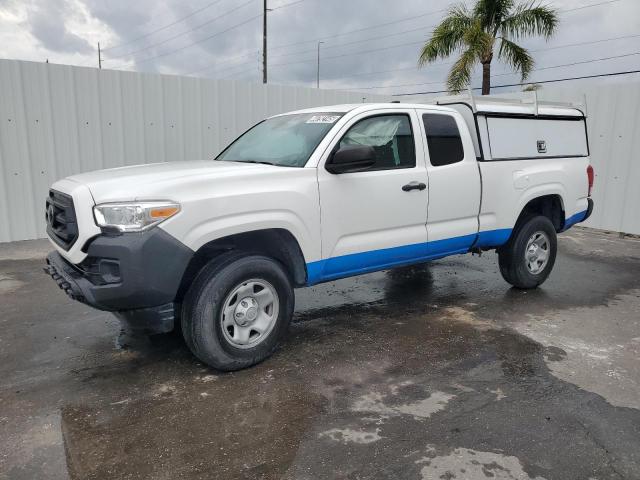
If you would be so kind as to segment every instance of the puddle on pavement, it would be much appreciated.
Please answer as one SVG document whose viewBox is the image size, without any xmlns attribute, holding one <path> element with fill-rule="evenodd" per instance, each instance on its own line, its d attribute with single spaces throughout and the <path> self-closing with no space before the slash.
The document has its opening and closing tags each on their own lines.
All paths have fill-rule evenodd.
<svg viewBox="0 0 640 480">
<path fill-rule="evenodd" d="M 469 471 L 492 472 L 496 478 L 607 478 L 614 470 L 633 469 L 633 463 L 623 458 L 611 459 L 601 444 L 612 444 L 621 450 L 640 451 L 640 411 L 613 407 L 598 396 L 554 377 L 545 364 L 545 347 L 511 330 L 477 328 L 465 318 L 458 322 L 449 314 L 399 315 L 396 323 L 375 315 L 355 315 L 346 312 L 329 319 L 304 322 L 293 326 L 290 338 L 274 358 L 254 368 L 232 374 L 213 374 L 182 357 L 176 362 L 169 359 L 140 367 L 131 389 L 120 384 L 116 375 L 88 380 L 102 397 L 87 405 L 69 403 L 62 409 L 62 426 L 71 478 L 121 478 L 132 471 L 140 478 L 243 478 L 294 479 L 349 478 L 357 473 L 358 478 L 438 478 L 460 456 L 459 466 L 470 462 Z M 431 447 L 439 452 L 428 465 L 424 458 Z M 469 456 L 478 455 L 477 466 Z M 573 477 L 557 475 L 571 471 Z"/>
<path fill-rule="evenodd" d="M 493 452 L 482 452 L 464 448 L 457 448 L 445 455 L 435 455 L 435 448 L 428 446 L 425 458 L 416 461 L 416 463 L 423 466 L 420 473 L 423 480 L 438 479 L 448 480 L 459 479 L 481 479 L 485 478 L 496 480 L 546 480 L 542 477 L 531 477 L 524 471 L 518 458 Z"/>
<path fill-rule="evenodd" d="M 9 275 L 0 274 L 0 295 L 13 293 L 23 286 L 24 282 L 20 281 Z"/>
<path fill-rule="evenodd" d="M 205 382 L 178 382 L 162 386 L 137 398 L 94 408 L 68 405 L 62 409 L 62 426 L 69 468 L 72 478 L 88 479 L 125 478 L 135 472 L 135 478 L 179 478 L 188 472 L 187 478 L 235 478 L 240 474 L 252 479 L 268 473 L 273 479 L 278 472 L 283 473 L 293 460 L 296 446 L 314 414 L 322 409 L 322 399 L 311 392 L 290 390 L 280 383 L 260 383 L 244 388 L 240 395 L 232 387 L 234 379 L 228 377 L 212 384 Z"/>
</svg>

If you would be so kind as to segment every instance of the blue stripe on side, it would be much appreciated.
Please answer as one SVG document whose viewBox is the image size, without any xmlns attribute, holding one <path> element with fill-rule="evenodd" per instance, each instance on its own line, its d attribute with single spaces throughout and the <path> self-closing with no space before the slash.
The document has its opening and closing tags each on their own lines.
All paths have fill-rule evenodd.
<svg viewBox="0 0 640 480">
<path fill-rule="evenodd" d="M 565 231 L 574 225 L 583 221 L 587 215 L 587 210 L 583 211 L 573 215 L 567 219 L 565 220 L 565 224 L 563 230 L 561 231 Z"/>
<path fill-rule="evenodd" d="M 509 239 L 512 233 L 512 229 L 499 229 L 497 230 L 479 232 L 477 241 L 474 247 L 498 247 L 505 244 Z"/>
<path fill-rule="evenodd" d="M 473 245 L 481 247 L 496 247 L 506 243 L 511 233 L 511 229 L 503 229 L 456 237 L 447 239 L 358 253 L 340 256 L 314 262 L 307 263 L 308 285 L 312 285 L 331 280 L 368 273 L 393 267 L 413 264 L 445 257 L 450 255 L 467 253 Z"/>
</svg>

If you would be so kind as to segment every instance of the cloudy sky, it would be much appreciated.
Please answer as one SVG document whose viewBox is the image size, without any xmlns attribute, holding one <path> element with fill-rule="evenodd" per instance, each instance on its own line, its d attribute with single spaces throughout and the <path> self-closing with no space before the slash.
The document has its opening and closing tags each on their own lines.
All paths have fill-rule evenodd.
<svg viewBox="0 0 640 480">
<path fill-rule="evenodd" d="M 103 47 L 103 68 L 261 81 L 262 0 L 0 0 L 0 57 L 95 67 L 97 63 L 97 42 Z M 415 67 L 420 46 L 453 2 L 448 0 L 269 0 L 269 83 L 316 86 L 316 48 L 321 40 L 321 85 L 325 88 L 356 89 L 374 93 L 394 94 L 442 90 L 451 61 L 441 61 L 422 69 Z M 561 20 L 558 32 L 548 43 L 538 38 L 524 40 L 520 43 L 532 51 L 537 63 L 530 82 L 640 69 L 640 0 L 548 0 L 547 4 L 557 9 Z M 499 85 L 518 83 L 519 77 L 494 60 L 492 84 Z M 614 81 L 639 80 L 639 74 L 616 77 Z M 474 87 L 480 84 L 480 68 L 474 74 Z"/>
</svg>

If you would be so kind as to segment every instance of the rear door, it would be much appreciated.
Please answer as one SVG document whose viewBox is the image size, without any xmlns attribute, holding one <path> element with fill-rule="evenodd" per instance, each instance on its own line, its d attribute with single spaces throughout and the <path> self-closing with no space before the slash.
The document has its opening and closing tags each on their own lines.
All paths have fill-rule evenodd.
<svg viewBox="0 0 640 480">
<path fill-rule="evenodd" d="M 481 180 L 472 142 L 465 123 L 460 114 L 441 110 L 418 109 L 429 180 L 429 200 L 427 226 L 430 256 L 434 257 L 466 252 L 474 244 L 478 231 L 478 220 L 481 196 Z"/>
<path fill-rule="evenodd" d="M 428 203 L 428 180 L 422 145 L 421 125 L 414 110 L 398 108 L 362 113 L 343 127 L 329 151 L 333 151 L 345 145 L 369 145 L 375 149 L 377 161 L 369 170 L 351 173 L 333 174 L 325 170 L 325 164 L 330 158 L 329 152 L 318 167 L 318 177 L 321 207 L 322 251 L 323 260 L 309 266 L 310 283 L 348 276 L 411 262 L 427 256 L 427 243 L 426 223 Z"/>
</svg>

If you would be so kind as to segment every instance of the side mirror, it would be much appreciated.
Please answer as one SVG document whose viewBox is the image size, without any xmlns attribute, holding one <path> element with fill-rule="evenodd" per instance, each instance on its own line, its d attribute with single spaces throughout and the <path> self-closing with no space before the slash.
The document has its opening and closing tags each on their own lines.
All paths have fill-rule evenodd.
<svg viewBox="0 0 640 480">
<path fill-rule="evenodd" d="M 369 146 L 353 145 L 343 147 L 333 154 L 329 161 L 325 166 L 326 170 L 333 174 L 351 173 L 366 170 L 375 164 L 376 160 L 376 156 L 373 147 Z"/>
</svg>

